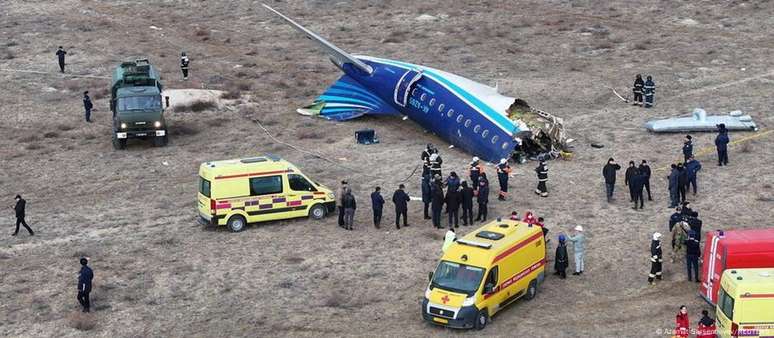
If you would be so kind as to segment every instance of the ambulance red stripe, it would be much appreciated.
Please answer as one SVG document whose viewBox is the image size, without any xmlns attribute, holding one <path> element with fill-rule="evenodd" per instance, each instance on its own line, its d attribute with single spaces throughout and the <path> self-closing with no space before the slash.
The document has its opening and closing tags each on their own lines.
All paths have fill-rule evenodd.
<svg viewBox="0 0 774 338">
<path fill-rule="evenodd" d="M 743 298 L 774 298 L 774 294 L 744 294 L 739 297 Z"/>
<path fill-rule="evenodd" d="M 545 259 L 541 259 L 541 260 L 537 262 L 518 273 L 512 276 L 498 285 L 492 293 L 483 295 L 485 300 L 492 296 L 496 294 L 500 291 L 510 286 L 518 281 L 522 279 L 539 268 L 545 264 Z M 540 235 L 542 236 L 542 232 Z"/>
<path fill-rule="evenodd" d="M 505 258 L 531 242 L 543 236 L 542 232 L 538 232 L 525 240 L 518 243 L 512 247 L 498 255 L 493 259 L 492 264 L 493 264 L 500 260 Z"/>
</svg>

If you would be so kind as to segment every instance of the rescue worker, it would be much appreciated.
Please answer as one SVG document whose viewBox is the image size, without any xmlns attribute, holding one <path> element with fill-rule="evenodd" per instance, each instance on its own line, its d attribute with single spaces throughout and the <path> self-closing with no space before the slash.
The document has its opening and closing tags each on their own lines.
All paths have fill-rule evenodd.
<svg viewBox="0 0 774 338">
<path fill-rule="evenodd" d="M 190 61 L 186 54 L 186 52 L 182 52 L 181 54 L 180 67 L 183 75 L 183 79 L 186 80 L 188 79 L 189 65 Z"/>
<path fill-rule="evenodd" d="M 431 181 L 429 172 L 428 170 L 428 174 L 423 176 L 422 179 L 421 184 L 422 200 L 424 208 L 423 207 L 424 213 L 424 219 L 431 219 L 429 212 L 430 205 L 432 196 L 431 195 Z"/>
<path fill-rule="evenodd" d="M 444 201 L 444 194 L 442 186 L 440 181 L 436 179 L 433 182 L 431 186 L 431 202 L 432 222 L 434 227 L 438 228 L 442 228 L 441 223 L 441 214 L 443 209 Z"/>
<path fill-rule="evenodd" d="M 448 222 L 449 228 L 455 227 L 459 227 L 459 210 L 461 199 L 461 192 L 456 189 L 452 189 L 451 184 L 447 190 L 445 199 L 446 209 L 448 213 Z"/>
<path fill-rule="evenodd" d="M 537 175 L 538 180 L 538 184 L 535 193 L 543 197 L 548 197 L 547 185 L 548 175 L 548 168 L 545 162 L 545 160 L 541 160 L 539 166 L 534 169 Z"/>
<path fill-rule="evenodd" d="M 374 224 L 375 228 L 379 229 L 381 221 L 383 209 L 383 205 L 386 203 L 382 196 L 380 192 L 381 189 L 378 185 L 372 193 L 371 196 L 373 215 Z"/>
<path fill-rule="evenodd" d="M 428 143 L 425 150 L 424 149 L 421 155 L 421 159 L 423 167 L 422 175 L 423 177 L 430 174 L 430 165 L 429 158 L 433 151 L 433 145 L 429 143 Z"/>
<path fill-rule="evenodd" d="M 21 225 L 29 232 L 30 236 L 34 236 L 34 232 L 28 225 L 25 220 L 26 212 L 26 202 L 18 193 L 15 197 L 16 202 L 13 208 L 15 212 L 16 220 L 16 226 L 15 231 L 11 236 L 17 236 Z"/>
<path fill-rule="evenodd" d="M 441 167 L 443 162 L 441 157 L 439 154 L 437 149 L 433 149 L 433 153 L 431 154 L 429 159 L 431 176 L 434 178 L 437 176 L 438 177 L 442 177 L 442 172 Z"/>
<path fill-rule="evenodd" d="M 671 262 L 674 264 L 677 260 L 683 256 L 683 251 L 685 247 L 685 242 L 688 238 L 688 232 L 690 228 L 687 222 L 681 221 L 676 224 L 672 229 L 671 234 L 671 249 L 672 247 Z"/>
<path fill-rule="evenodd" d="M 575 266 L 575 271 L 572 275 L 581 275 L 584 270 L 585 243 L 584 228 L 580 225 L 577 225 L 573 230 L 573 234 L 567 238 L 573 243 Z"/>
<path fill-rule="evenodd" d="M 693 149 L 692 136 L 690 135 L 686 135 L 686 139 L 682 147 L 682 152 L 684 156 L 684 162 L 687 162 L 689 158 L 693 158 Z"/>
<path fill-rule="evenodd" d="M 637 105 L 642 106 L 643 104 L 643 90 L 644 82 L 642 78 L 641 74 L 637 74 L 634 82 L 633 89 L 632 88 L 634 100 L 633 105 Z"/>
<path fill-rule="evenodd" d="M 647 163 L 646 160 L 642 160 L 641 164 L 639 165 L 638 169 L 643 176 L 644 182 L 643 180 L 644 187 L 647 192 L 649 201 L 652 201 L 650 186 L 651 169 Z"/>
<path fill-rule="evenodd" d="M 670 204 L 669 208 L 675 208 L 679 203 L 678 182 L 679 172 L 676 164 L 671 164 L 671 171 L 668 177 L 668 189 L 670 197 Z"/>
<path fill-rule="evenodd" d="M 62 46 L 59 46 L 58 49 L 55 54 L 58 58 L 58 63 L 60 68 L 60 72 L 63 73 L 65 72 L 65 56 L 67 53 L 63 48 Z"/>
<path fill-rule="evenodd" d="M 675 335 L 677 337 L 685 337 L 685 338 L 689 337 L 690 330 L 689 327 L 689 317 L 687 312 L 687 308 L 685 305 L 681 305 L 678 314 L 676 315 L 675 324 L 676 322 Z"/>
<path fill-rule="evenodd" d="M 695 196 L 697 192 L 697 177 L 698 173 L 701 169 L 701 163 L 692 156 L 687 159 L 685 167 L 687 173 L 688 183 L 686 187 L 686 191 L 690 190 L 691 186 L 693 189 L 693 195 Z"/>
<path fill-rule="evenodd" d="M 341 186 L 337 189 L 335 198 L 336 200 L 336 205 L 338 213 L 338 225 L 343 228 L 345 225 L 344 218 L 343 197 L 345 194 L 348 187 L 347 180 L 341 181 Z"/>
<path fill-rule="evenodd" d="M 500 188 L 499 194 L 498 196 L 498 200 L 505 201 L 507 196 L 509 174 L 511 173 L 511 169 L 508 163 L 508 159 L 502 158 L 496 168 L 497 171 L 498 181 Z"/>
<path fill-rule="evenodd" d="M 534 224 L 538 221 L 537 220 L 534 215 L 531 211 L 527 211 L 522 221 L 530 225 Z"/>
<path fill-rule="evenodd" d="M 466 181 L 464 181 L 460 184 L 462 188 L 460 192 L 461 197 L 462 217 L 462 226 L 473 225 L 473 213 L 472 209 L 473 205 L 473 199 L 474 193 L 473 188 L 469 187 Z"/>
<path fill-rule="evenodd" d="M 356 208 L 356 201 L 351 191 L 351 188 L 347 187 L 342 203 L 345 213 L 345 229 L 349 230 L 353 230 L 354 222 L 354 215 Z"/>
<path fill-rule="evenodd" d="M 608 203 L 612 201 L 613 197 L 614 190 L 616 178 L 616 171 L 621 169 L 620 165 L 618 165 L 612 157 L 611 157 L 603 168 L 603 171 L 602 171 L 605 182 L 606 190 L 606 194 Z"/>
<path fill-rule="evenodd" d="M 479 178 L 479 187 L 477 196 L 478 210 L 478 214 L 476 220 L 482 222 L 486 221 L 487 215 L 487 209 L 489 190 L 488 180 L 487 180 L 485 176 Z"/>
<path fill-rule="evenodd" d="M 81 268 L 79 273 L 78 282 L 78 293 L 77 298 L 79 302 L 82 307 L 82 312 L 90 312 L 90 302 L 89 295 L 91 291 L 92 287 L 93 273 L 92 269 L 88 265 L 88 259 L 83 256 L 80 260 Z"/>
<path fill-rule="evenodd" d="M 643 191 L 644 183 L 645 179 L 643 174 L 639 172 L 636 168 L 630 182 L 630 191 L 632 195 L 634 204 L 632 209 L 637 209 L 637 205 L 639 201 L 639 209 L 643 209 L 644 205 L 644 200 Z"/>
<path fill-rule="evenodd" d="M 698 217 L 698 212 L 695 211 L 689 207 L 687 206 L 691 203 L 687 201 L 681 203 L 682 206 L 681 211 L 682 214 L 688 217 Z"/>
<path fill-rule="evenodd" d="M 456 173 L 456 172 L 452 171 L 448 177 L 446 178 L 445 185 L 446 186 L 448 190 L 458 191 L 460 184 L 460 179 Z"/>
<path fill-rule="evenodd" d="M 568 259 L 567 249 L 566 242 L 566 238 L 564 234 L 560 234 L 558 238 L 559 243 L 556 249 L 555 258 L 555 271 L 554 275 L 558 275 L 562 279 L 566 279 L 566 270 L 569 264 Z"/>
<path fill-rule="evenodd" d="M 718 135 L 716 136 L 715 143 L 718 155 L 718 166 L 728 165 L 729 159 L 728 161 L 727 146 L 730 141 L 728 134 L 728 130 L 726 129 L 725 124 L 718 124 Z"/>
<path fill-rule="evenodd" d="M 635 173 L 637 169 L 633 161 L 630 161 L 628 166 L 625 172 L 625 186 L 629 186 L 631 180 Z M 634 198 L 633 193 L 631 187 L 630 188 L 630 202 L 632 202 Z"/>
<path fill-rule="evenodd" d="M 91 115 L 91 111 L 93 107 L 92 101 L 91 100 L 88 94 L 89 93 L 88 91 L 84 91 L 83 96 L 83 102 L 85 113 L 85 121 L 88 122 L 92 122 L 90 119 Z"/>
<path fill-rule="evenodd" d="M 689 181 L 687 171 L 682 163 L 677 163 L 678 177 L 678 183 L 677 187 L 679 200 L 681 203 L 686 201 L 687 196 L 686 195 L 687 186 Z"/>
<path fill-rule="evenodd" d="M 706 310 L 702 310 L 702 317 L 698 323 L 697 338 L 715 338 L 717 333 L 716 331 L 715 320 L 709 317 L 709 312 Z"/>
<path fill-rule="evenodd" d="M 444 237 L 444 242 L 442 247 L 442 251 L 445 253 L 449 246 L 451 246 L 456 240 L 456 234 L 453 228 L 450 227 L 447 231 Z"/>
<path fill-rule="evenodd" d="M 398 189 L 393 193 L 392 200 L 395 206 L 396 216 L 395 220 L 396 228 L 400 230 L 400 225 L 399 221 L 402 215 L 403 219 L 403 223 L 404 227 L 408 227 L 409 225 L 407 222 L 407 205 L 410 199 L 409 195 L 404 191 L 405 187 L 404 184 L 400 184 Z"/>
<path fill-rule="evenodd" d="M 701 253 L 700 248 L 700 244 L 697 238 L 697 233 L 693 230 L 688 230 L 688 238 L 684 242 L 686 249 L 686 260 L 688 277 L 688 281 L 694 281 L 698 283 L 700 282 L 699 277 L 699 257 Z M 693 280 L 691 273 L 693 270 Z"/>
<path fill-rule="evenodd" d="M 479 186 L 479 178 L 481 173 L 483 173 L 483 166 L 481 165 L 478 157 L 472 157 L 472 161 L 469 165 L 469 175 L 471 182 L 472 189 L 477 191 Z"/>
<path fill-rule="evenodd" d="M 650 108 L 653 106 L 654 102 L 655 84 L 651 76 L 647 76 L 643 86 L 644 100 L 644 108 Z"/>
<path fill-rule="evenodd" d="M 655 285 L 654 279 L 661 280 L 662 278 L 662 265 L 663 261 L 661 243 L 660 239 L 662 235 L 658 232 L 655 232 L 652 237 L 652 240 L 650 250 L 651 269 L 649 274 L 648 281 L 650 285 Z"/>
</svg>

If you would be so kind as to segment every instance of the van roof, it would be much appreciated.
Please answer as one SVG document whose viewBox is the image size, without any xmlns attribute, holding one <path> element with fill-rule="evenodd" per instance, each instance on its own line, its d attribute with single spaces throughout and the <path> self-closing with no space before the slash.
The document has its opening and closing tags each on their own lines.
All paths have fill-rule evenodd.
<svg viewBox="0 0 774 338">
<path fill-rule="evenodd" d="M 724 231 L 724 235 L 721 240 L 726 249 L 737 253 L 752 252 L 769 251 L 769 247 L 774 246 L 774 229 L 737 229 Z M 718 232 L 711 232 L 709 236 L 716 236 Z"/>
<path fill-rule="evenodd" d="M 726 279 L 735 286 L 737 292 L 743 299 L 746 295 L 754 297 L 756 294 L 761 295 L 767 295 L 771 298 L 774 293 L 774 268 L 748 268 L 746 269 L 728 269 L 723 272 L 723 278 Z"/>
<path fill-rule="evenodd" d="M 293 164 L 278 157 L 270 154 L 260 156 L 227 160 L 211 161 L 202 163 L 200 167 L 200 175 L 206 179 L 223 179 L 250 176 L 256 176 L 264 174 L 299 171 Z"/>
<path fill-rule="evenodd" d="M 509 220 L 497 220 L 489 223 L 476 230 L 472 231 L 451 245 L 441 259 L 458 263 L 481 267 L 486 267 L 503 258 L 542 235 L 542 229 L 538 226 L 530 226 L 524 222 Z M 467 260 L 462 259 L 463 255 L 467 256 Z"/>
</svg>

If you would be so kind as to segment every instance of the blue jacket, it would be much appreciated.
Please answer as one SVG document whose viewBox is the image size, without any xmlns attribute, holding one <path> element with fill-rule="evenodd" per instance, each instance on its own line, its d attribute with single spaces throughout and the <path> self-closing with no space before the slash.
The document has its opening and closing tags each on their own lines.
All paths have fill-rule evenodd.
<svg viewBox="0 0 774 338">
<path fill-rule="evenodd" d="M 687 162 L 685 165 L 689 180 L 694 180 L 697 176 L 698 171 L 702 168 L 700 163 L 699 161 L 694 159 L 694 160 Z"/>
<path fill-rule="evenodd" d="M 727 145 L 730 141 L 727 132 L 720 132 L 717 136 L 715 140 L 715 144 L 718 150 L 727 150 Z"/>
<path fill-rule="evenodd" d="M 682 149 L 683 154 L 686 156 L 692 156 L 693 152 L 693 145 L 691 141 L 686 141 L 683 146 Z"/>
<path fill-rule="evenodd" d="M 380 192 L 375 191 L 371 193 L 372 209 L 375 211 L 381 211 L 385 202 L 385 201 L 381 195 Z"/>
<path fill-rule="evenodd" d="M 457 191 L 461 183 L 459 177 L 455 177 L 449 176 L 446 183 L 447 185 L 448 190 L 455 191 Z"/>
<path fill-rule="evenodd" d="M 92 286 L 93 272 L 90 267 L 83 265 L 79 273 L 78 286 L 78 290 L 85 292 L 90 292 Z"/>
<path fill-rule="evenodd" d="M 669 176 L 669 190 L 674 190 L 675 192 L 678 188 L 678 178 L 680 173 L 678 169 L 674 169 L 673 168 Z"/>
</svg>

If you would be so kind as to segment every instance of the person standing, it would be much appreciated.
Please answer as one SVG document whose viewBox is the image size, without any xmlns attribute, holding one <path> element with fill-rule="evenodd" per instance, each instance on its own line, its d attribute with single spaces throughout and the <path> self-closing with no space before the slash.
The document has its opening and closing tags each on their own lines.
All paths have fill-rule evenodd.
<svg viewBox="0 0 774 338">
<path fill-rule="evenodd" d="M 346 180 L 341 180 L 341 186 L 337 190 L 335 198 L 336 198 L 336 203 L 338 214 L 338 224 L 341 228 L 345 227 L 344 215 L 343 198 L 345 194 L 348 187 L 348 184 Z"/>
<path fill-rule="evenodd" d="M 584 270 L 585 243 L 584 229 L 581 225 L 577 225 L 573 230 L 573 234 L 568 237 L 568 238 L 573 244 L 575 264 L 575 271 L 572 275 L 581 275 Z"/>
<path fill-rule="evenodd" d="M 498 196 L 498 200 L 505 201 L 507 196 L 508 186 L 508 181 L 511 170 L 510 166 L 508 164 L 508 159 L 502 158 L 496 169 L 497 171 L 498 181 L 500 189 Z"/>
<path fill-rule="evenodd" d="M 443 210 L 444 198 L 444 194 L 443 189 L 441 183 L 439 179 L 434 179 L 431 188 L 431 201 L 432 223 L 434 227 L 438 228 L 442 228 L 441 223 L 441 214 Z"/>
<path fill-rule="evenodd" d="M 469 176 L 473 190 L 477 191 L 479 186 L 479 182 L 480 174 L 483 173 L 483 167 L 480 163 L 479 157 L 472 157 L 472 161 L 469 165 Z"/>
<path fill-rule="evenodd" d="M 630 182 L 630 189 L 632 196 L 634 205 L 632 209 L 637 209 L 637 205 L 639 201 L 639 209 L 643 209 L 644 205 L 644 200 L 643 191 L 644 183 L 645 179 L 643 174 L 636 168 Z"/>
<path fill-rule="evenodd" d="M 634 100 L 633 105 L 637 105 L 642 106 L 643 104 L 643 90 L 644 82 L 642 78 L 641 74 L 637 74 L 634 82 L 633 89 L 632 88 Z"/>
<path fill-rule="evenodd" d="M 669 224 L 669 231 L 672 232 L 675 225 L 680 222 L 685 220 L 684 219 L 681 206 L 677 206 L 675 209 L 675 213 L 673 213 L 670 217 Z"/>
<path fill-rule="evenodd" d="M 181 52 L 180 67 L 183 75 L 183 79 L 186 80 L 188 79 L 189 67 L 190 61 L 188 57 L 187 56 L 186 52 Z"/>
<path fill-rule="evenodd" d="M 679 201 L 682 203 L 686 202 L 687 197 L 686 192 L 689 180 L 687 171 L 685 167 L 682 163 L 677 163 L 678 177 L 678 183 L 677 188 Z"/>
<path fill-rule="evenodd" d="M 354 224 L 354 215 L 356 208 L 356 201 L 351 191 L 351 188 L 348 187 L 343 198 L 342 202 L 345 213 L 345 229 L 349 230 L 353 230 Z"/>
<path fill-rule="evenodd" d="M 79 273 L 78 282 L 78 293 L 77 298 L 79 302 L 82 307 L 82 312 L 90 312 L 90 302 L 89 295 L 91 291 L 92 287 L 93 273 L 92 269 L 88 265 L 88 260 L 85 256 L 80 259 L 81 268 Z"/>
<path fill-rule="evenodd" d="M 488 180 L 484 177 L 479 177 L 479 187 L 477 196 L 478 210 L 478 214 L 476 220 L 482 222 L 486 221 L 487 215 L 488 210 L 487 209 L 489 190 Z"/>
<path fill-rule="evenodd" d="M 645 98 L 644 107 L 647 108 L 651 108 L 654 103 L 654 94 L 656 89 L 654 81 L 652 80 L 652 76 L 647 76 L 643 86 L 644 100 Z"/>
<path fill-rule="evenodd" d="M 651 269 L 649 274 L 648 281 L 649 285 L 655 285 L 654 279 L 661 280 L 662 278 L 662 270 L 663 256 L 660 239 L 662 235 L 658 232 L 655 232 L 652 237 L 652 240 L 650 250 Z"/>
<path fill-rule="evenodd" d="M 682 152 L 684 156 L 684 162 L 687 162 L 689 158 L 693 158 L 693 149 L 692 136 L 690 135 L 686 135 L 686 139 L 682 147 Z"/>
<path fill-rule="evenodd" d="M 455 228 L 459 227 L 459 210 L 461 199 L 461 193 L 456 186 L 453 190 L 450 184 L 447 190 L 445 201 L 446 205 L 446 209 L 448 213 L 448 222 L 449 228 L 455 227 Z"/>
<path fill-rule="evenodd" d="M 11 236 L 17 236 L 21 224 L 29 232 L 30 236 L 34 236 L 34 232 L 28 225 L 25 220 L 26 212 L 26 201 L 18 193 L 15 197 L 16 202 L 13 208 L 15 212 L 16 220 L 16 226 L 15 231 Z"/>
<path fill-rule="evenodd" d="M 640 172 L 643 176 L 643 183 L 644 187 L 647 192 L 649 201 L 652 201 L 650 186 L 651 169 L 647 163 L 646 160 L 642 160 L 642 161 L 638 168 Z"/>
<path fill-rule="evenodd" d="M 59 46 L 58 49 L 55 54 L 57 55 L 58 59 L 58 63 L 60 68 L 60 72 L 63 73 L 65 72 L 65 56 L 67 53 L 63 48 L 62 46 Z"/>
<path fill-rule="evenodd" d="M 625 186 L 629 186 L 630 197 L 630 201 L 631 203 L 634 199 L 633 191 L 630 185 L 630 182 L 632 178 L 635 174 L 637 170 L 637 169 L 633 161 L 630 161 L 628 166 L 625 172 Z"/>
<path fill-rule="evenodd" d="M 473 188 L 469 187 L 466 181 L 464 181 L 460 184 L 462 188 L 460 193 L 461 197 L 462 217 L 462 226 L 473 225 L 473 213 L 472 209 L 473 205 L 473 197 L 474 195 Z"/>
<path fill-rule="evenodd" d="M 421 182 L 421 189 L 423 206 L 424 216 L 424 220 L 431 219 L 429 212 L 430 205 L 432 200 L 431 189 L 431 180 L 428 168 L 428 174 L 423 176 Z"/>
<path fill-rule="evenodd" d="M 92 102 L 88 94 L 89 93 L 88 91 L 84 91 L 83 96 L 83 103 L 85 111 L 85 121 L 88 122 L 92 122 L 90 119 L 91 115 L 91 111 L 93 107 L 93 106 Z"/>
<path fill-rule="evenodd" d="M 442 163 L 443 161 L 437 149 L 434 148 L 432 154 L 431 154 L 429 159 L 430 163 L 430 172 L 434 180 L 437 177 L 441 178 L 442 176 Z"/>
<path fill-rule="evenodd" d="M 606 190 L 606 194 L 608 203 L 612 201 L 613 197 L 614 190 L 616 178 L 616 171 L 621 169 L 620 165 L 618 165 L 612 157 L 611 157 L 603 168 L 603 171 L 602 171 L 605 182 Z"/>
<path fill-rule="evenodd" d="M 709 312 L 706 310 L 702 310 L 702 317 L 698 323 L 697 338 L 715 338 L 717 333 L 716 331 L 715 320 L 709 317 Z"/>
<path fill-rule="evenodd" d="M 372 193 L 371 196 L 373 215 L 374 224 L 375 228 L 379 229 L 381 221 L 383 209 L 383 205 L 386 203 L 382 196 L 380 192 L 381 189 L 378 185 Z"/>
<path fill-rule="evenodd" d="M 446 178 L 444 186 L 445 185 L 446 186 L 448 190 L 458 191 L 459 189 L 460 183 L 460 179 L 456 173 L 457 172 L 451 171 L 449 176 Z"/>
<path fill-rule="evenodd" d="M 671 164 L 671 171 L 668 177 L 668 189 L 670 197 L 670 204 L 669 208 L 675 208 L 679 203 L 678 183 L 679 183 L 678 179 L 680 173 L 678 169 L 676 164 Z"/>
<path fill-rule="evenodd" d="M 689 337 L 690 330 L 689 327 L 689 317 L 687 312 L 687 308 L 685 305 L 681 305 L 678 313 L 675 320 L 676 325 L 675 332 L 675 336 L 680 337 L 685 337 L 685 338 Z"/>
<path fill-rule="evenodd" d="M 688 238 L 683 242 L 686 246 L 686 258 L 688 277 L 688 281 L 692 281 L 692 276 L 691 272 L 693 271 L 693 281 L 699 283 L 699 257 L 701 253 L 700 248 L 700 244 L 697 238 L 697 233 L 693 230 L 688 230 Z"/>
<path fill-rule="evenodd" d="M 718 155 L 718 166 L 728 165 L 729 159 L 728 161 L 727 146 L 730 141 L 728 134 L 728 130 L 726 129 L 725 124 L 718 124 L 718 135 L 716 136 L 715 143 Z"/>
<path fill-rule="evenodd" d="M 431 153 L 432 155 L 433 145 L 429 143 L 428 143 L 425 150 L 424 149 L 421 155 L 421 159 L 423 167 L 422 175 L 423 177 L 430 174 L 430 164 L 429 160 Z"/>
<path fill-rule="evenodd" d="M 681 257 L 685 255 L 682 252 L 685 247 L 685 242 L 688 237 L 689 225 L 685 222 L 678 222 L 671 230 L 671 246 L 672 250 L 671 259 L 671 263 L 674 263 Z"/>
<path fill-rule="evenodd" d="M 403 219 L 403 223 L 404 227 L 409 226 L 407 222 L 407 208 L 410 197 L 404 192 L 405 186 L 402 184 L 400 184 L 398 189 L 393 193 L 392 200 L 395 206 L 396 216 L 395 220 L 396 228 L 400 230 L 400 225 L 399 221 L 402 215 Z"/>
<path fill-rule="evenodd" d="M 569 264 L 567 250 L 566 242 L 566 238 L 564 234 L 560 234 L 558 238 L 559 243 L 556 249 L 555 258 L 555 271 L 554 275 L 558 275 L 562 279 L 566 279 L 566 270 Z"/>
<path fill-rule="evenodd" d="M 697 193 L 697 178 L 698 172 L 702 169 L 700 162 L 691 156 L 688 159 L 685 165 L 686 170 L 688 178 L 688 183 L 686 187 L 686 191 L 690 190 L 690 188 L 692 185 L 694 197 Z"/>
<path fill-rule="evenodd" d="M 444 242 L 442 247 L 442 251 L 445 252 L 456 240 L 456 234 L 454 229 L 450 227 L 448 231 L 446 233 L 444 237 Z"/>
<path fill-rule="evenodd" d="M 548 168 L 544 160 L 540 160 L 539 166 L 534 169 L 537 175 L 538 183 L 535 193 L 543 197 L 548 197 L 547 185 L 548 175 Z"/>
</svg>

